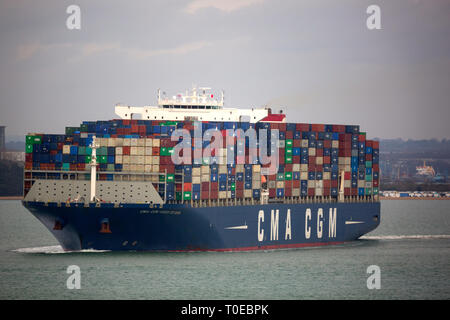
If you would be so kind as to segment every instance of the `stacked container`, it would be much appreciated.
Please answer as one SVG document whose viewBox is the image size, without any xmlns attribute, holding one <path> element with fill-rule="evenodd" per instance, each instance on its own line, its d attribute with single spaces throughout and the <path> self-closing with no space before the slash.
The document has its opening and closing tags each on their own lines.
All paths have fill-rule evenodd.
<svg viewBox="0 0 450 320">
<path fill-rule="evenodd" d="M 97 172 L 99 180 L 149 181 L 166 201 L 201 201 L 212 200 L 225 201 L 245 199 L 260 200 L 263 190 L 262 180 L 266 180 L 269 199 L 283 200 L 294 198 L 317 198 L 338 197 L 342 183 L 345 197 L 364 197 L 378 195 L 379 179 L 379 141 L 367 140 L 365 133 L 359 132 L 359 126 L 292 123 L 204 122 L 188 122 L 133 120 L 113 120 L 109 121 L 84 122 L 78 127 L 67 127 L 65 135 L 30 134 L 26 138 L 25 195 L 36 179 L 90 179 L 91 143 L 95 134 L 97 143 Z M 267 136 L 268 149 L 278 147 L 279 163 L 277 172 L 261 178 L 261 170 L 269 164 L 262 165 L 252 154 L 259 151 L 252 148 L 247 139 L 241 140 L 239 136 L 227 134 L 227 129 L 241 129 L 255 128 L 259 138 L 261 128 L 269 130 Z M 219 131 L 223 141 L 223 147 L 208 156 L 197 160 L 194 150 L 194 131 L 199 125 L 203 131 L 210 129 Z M 191 156 L 179 154 L 192 163 L 175 165 L 171 158 L 175 147 L 182 139 L 171 141 L 171 133 L 178 128 L 189 130 L 192 140 L 186 141 L 191 148 Z M 279 143 L 275 146 L 275 133 L 274 129 L 279 131 Z M 210 142 L 202 142 L 201 147 L 206 148 Z M 229 158 L 234 159 L 234 164 L 226 164 Z"/>
</svg>

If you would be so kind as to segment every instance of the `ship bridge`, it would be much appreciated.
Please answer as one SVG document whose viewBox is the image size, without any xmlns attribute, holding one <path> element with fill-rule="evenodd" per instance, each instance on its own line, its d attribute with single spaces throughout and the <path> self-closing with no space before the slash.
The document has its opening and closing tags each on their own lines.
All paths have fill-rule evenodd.
<svg viewBox="0 0 450 320">
<path fill-rule="evenodd" d="M 215 98 L 214 94 L 210 93 L 211 88 L 203 87 L 198 88 L 194 87 L 190 93 L 180 94 L 170 97 L 166 97 L 165 91 L 161 96 L 161 91 L 158 89 L 158 102 L 157 106 L 132 107 L 133 106 L 116 105 L 115 111 L 118 116 L 123 119 L 161 120 L 178 121 L 213 121 L 218 122 L 222 121 L 243 122 L 249 122 L 254 123 L 266 120 L 272 120 L 270 116 L 271 112 L 269 108 L 254 108 L 248 109 L 228 108 L 224 108 L 224 92 L 222 91 L 220 99 Z M 285 122 L 284 115 L 280 119 L 275 121 Z"/>
</svg>

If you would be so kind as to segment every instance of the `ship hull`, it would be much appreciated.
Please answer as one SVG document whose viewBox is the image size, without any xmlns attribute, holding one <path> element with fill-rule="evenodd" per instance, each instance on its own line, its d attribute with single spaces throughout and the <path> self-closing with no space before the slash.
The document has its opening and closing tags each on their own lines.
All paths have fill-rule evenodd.
<svg viewBox="0 0 450 320">
<path fill-rule="evenodd" d="M 73 251 L 87 249 L 122 251 L 126 250 L 147 251 L 224 251 L 261 250 L 337 244 L 355 240 L 376 228 L 380 222 L 380 202 L 340 203 L 267 204 L 263 205 L 231 206 L 196 208 L 180 205 L 165 205 L 161 208 L 151 208 L 141 205 L 126 205 L 118 207 L 104 206 L 93 206 L 87 207 L 75 204 L 59 206 L 55 203 L 23 202 L 24 206 L 45 225 L 66 251 Z"/>
</svg>

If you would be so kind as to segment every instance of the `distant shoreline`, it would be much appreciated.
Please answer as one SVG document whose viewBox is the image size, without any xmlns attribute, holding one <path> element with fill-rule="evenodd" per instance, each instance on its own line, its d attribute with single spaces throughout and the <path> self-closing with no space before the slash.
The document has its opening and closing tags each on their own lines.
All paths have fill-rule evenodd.
<svg viewBox="0 0 450 320">
<path fill-rule="evenodd" d="M 384 197 L 380 196 L 379 199 L 382 200 L 450 200 L 450 197 Z"/>
<path fill-rule="evenodd" d="M 22 200 L 23 198 L 23 196 L 0 196 L 0 200 Z"/>
</svg>

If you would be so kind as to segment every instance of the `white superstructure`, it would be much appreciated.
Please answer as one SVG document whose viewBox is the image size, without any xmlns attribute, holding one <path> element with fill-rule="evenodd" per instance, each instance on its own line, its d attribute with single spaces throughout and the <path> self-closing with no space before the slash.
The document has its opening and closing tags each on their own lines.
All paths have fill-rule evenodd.
<svg viewBox="0 0 450 320">
<path fill-rule="evenodd" d="M 131 107 L 133 106 L 116 105 L 115 111 L 118 116 L 123 119 L 161 120 L 180 121 L 188 120 L 203 121 L 229 121 L 242 122 L 240 121 L 255 123 L 267 117 L 270 113 L 269 109 L 263 108 L 240 109 L 234 108 L 224 108 L 224 93 L 222 92 L 220 100 L 215 98 L 213 94 L 209 93 L 210 88 L 203 87 L 199 88 L 194 87 L 190 93 L 186 91 L 186 94 L 181 94 L 168 98 L 158 90 L 158 106 Z"/>
</svg>

